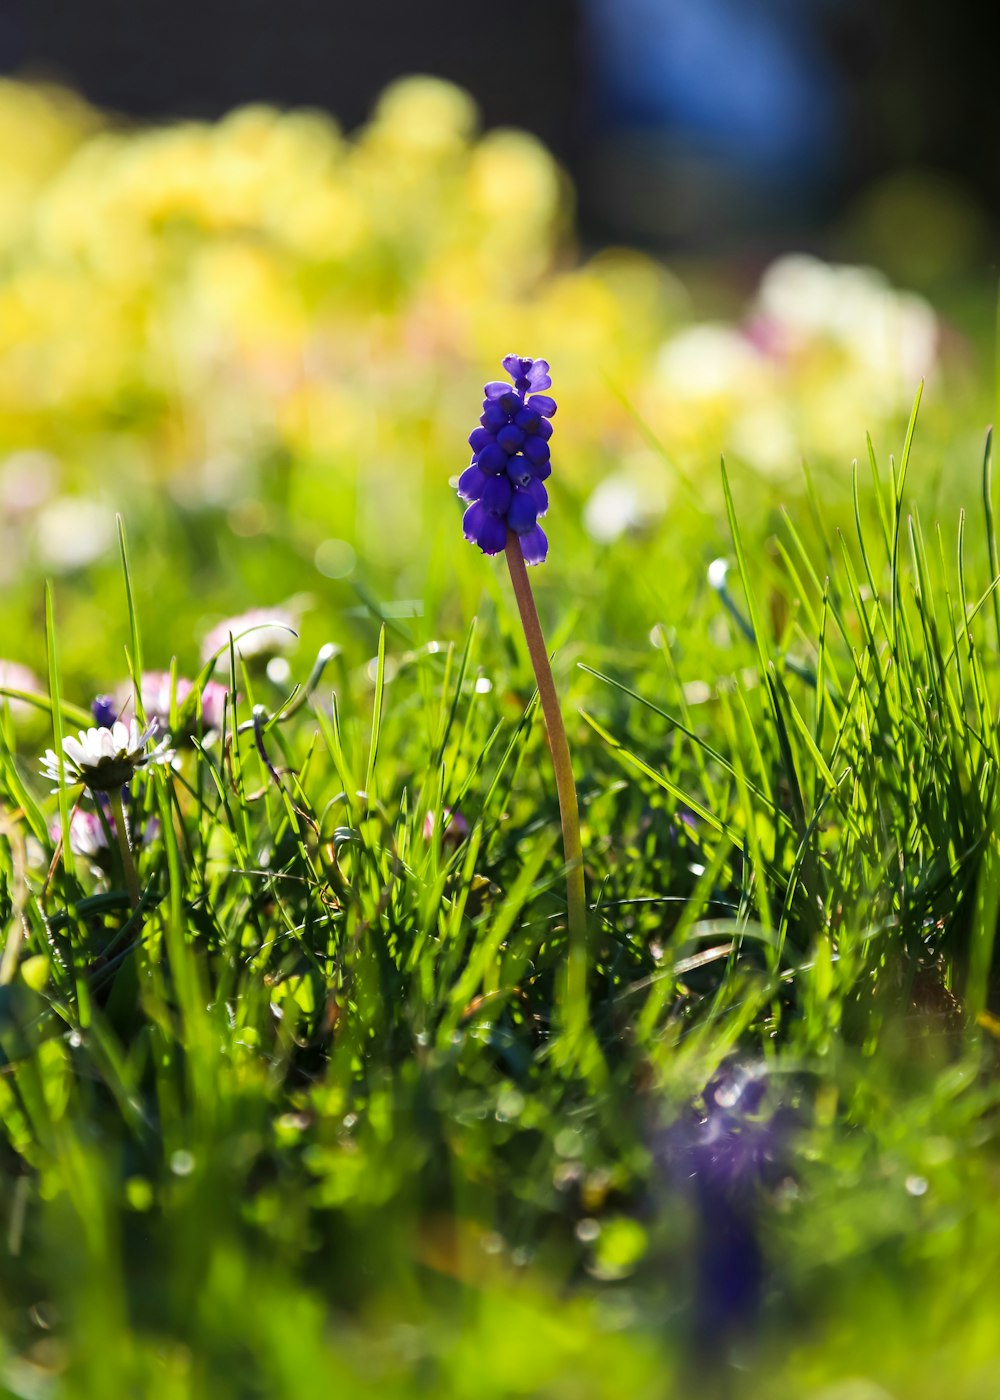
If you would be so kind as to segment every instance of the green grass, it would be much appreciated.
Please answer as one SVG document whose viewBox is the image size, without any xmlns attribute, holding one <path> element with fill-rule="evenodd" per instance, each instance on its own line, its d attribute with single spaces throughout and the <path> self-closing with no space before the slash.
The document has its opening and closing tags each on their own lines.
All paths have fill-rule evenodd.
<svg viewBox="0 0 1000 1400">
<path fill-rule="evenodd" d="M 597 548 L 557 512 L 554 565 L 535 574 L 574 745 L 592 906 L 589 1011 L 601 1057 L 583 1073 L 561 1051 L 554 1009 L 567 952 L 556 799 L 528 664 L 503 574 L 457 541 L 452 518 L 405 580 L 423 607 L 403 617 L 373 571 L 355 591 L 332 584 L 307 615 L 292 691 L 228 658 L 240 699 L 223 738 L 182 748 L 176 772 L 154 771 L 135 791 L 143 822 L 159 822 L 138 856 L 143 903 L 133 915 L 113 856 L 103 877 L 56 851 L 69 820 L 36 775 L 49 701 L 26 724 L 0 715 L 0 916 L 7 935 L 0 984 L 0 1383 L 14 1396 L 667 1396 L 699 1388 L 749 1396 L 994 1396 L 998 1281 L 994 939 L 1000 890 L 997 806 L 1000 609 L 988 462 L 984 498 L 969 480 L 968 510 L 920 521 L 920 431 L 911 420 L 899 458 L 857 468 L 850 490 L 792 491 L 785 511 L 736 468 L 713 503 L 649 538 Z M 775 1162 L 750 1189 L 766 1275 L 751 1334 L 719 1328 L 709 1358 L 694 1347 L 704 1237 L 693 1198 L 661 1143 L 734 1057 L 766 1071 L 766 1108 L 792 1117 Z M 186 628 L 179 669 L 192 671 L 201 601 L 183 582 L 197 538 L 169 554 L 174 520 L 138 513 L 106 628 L 64 643 L 84 596 L 71 582 L 46 607 L 54 739 L 76 724 L 92 689 L 146 662 L 163 665 Z M 275 514 L 267 543 L 239 567 L 298 592 L 303 572 Z M 471 830 L 457 845 L 424 818 L 459 806 Z M 703 570 L 716 553 L 733 562 L 724 598 L 706 587 Z M 325 668 L 310 659 L 331 641 L 337 653 Z"/>
</svg>

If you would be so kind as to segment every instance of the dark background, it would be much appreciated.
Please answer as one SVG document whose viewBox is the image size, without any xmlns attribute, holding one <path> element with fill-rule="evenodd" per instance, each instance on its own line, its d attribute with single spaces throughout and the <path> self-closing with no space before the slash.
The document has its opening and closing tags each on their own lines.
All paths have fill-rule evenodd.
<svg viewBox="0 0 1000 1400">
<path fill-rule="evenodd" d="M 747 238 L 780 245 L 829 224 L 878 178 L 902 169 L 945 180 L 942 188 L 994 220 L 1000 208 L 1000 105 L 994 100 L 994 60 L 967 0 L 947 5 L 919 0 L 556 0 L 500 7 L 457 0 L 161 0 L 0 0 L 0 71 L 65 80 L 98 105 L 139 118 L 212 117 L 248 100 L 326 107 L 349 129 L 363 121 L 382 87 L 397 75 L 422 71 L 452 79 L 476 95 L 487 125 L 514 123 L 535 131 L 565 163 L 579 186 L 583 234 L 595 239 L 624 238 L 662 250 L 725 247 Z"/>
</svg>

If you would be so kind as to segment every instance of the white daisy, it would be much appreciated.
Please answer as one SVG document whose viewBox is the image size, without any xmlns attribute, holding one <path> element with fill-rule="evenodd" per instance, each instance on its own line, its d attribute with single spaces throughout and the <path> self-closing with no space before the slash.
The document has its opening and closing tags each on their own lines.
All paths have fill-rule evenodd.
<svg viewBox="0 0 1000 1400">
<path fill-rule="evenodd" d="M 154 719 L 142 732 L 134 718 L 127 723 L 118 720 L 109 728 L 93 728 L 79 732 L 78 737 L 68 736 L 64 739 L 62 760 L 53 750 L 48 750 L 42 763 L 42 774 L 56 784 L 55 792 L 61 783 L 70 786 L 81 782 L 94 792 L 109 792 L 119 790 L 132 779 L 136 769 L 153 764 L 169 764 L 173 757 L 168 735 L 152 748 L 146 747 L 157 732 L 158 726 Z"/>
</svg>

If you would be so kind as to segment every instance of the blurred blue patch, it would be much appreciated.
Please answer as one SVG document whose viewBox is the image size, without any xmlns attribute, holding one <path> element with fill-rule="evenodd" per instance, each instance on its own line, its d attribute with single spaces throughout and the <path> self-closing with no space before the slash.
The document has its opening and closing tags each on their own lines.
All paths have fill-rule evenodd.
<svg viewBox="0 0 1000 1400">
<path fill-rule="evenodd" d="M 651 129 L 709 159 L 728 161 L 768 180 L 816 177 L 829 167 L 838 150 L 838 84 L 835 70 L 822 50 L 817 21 L 828 0 L 706 0 L 583 0 L 588 14 L 598 102 L 604 128 Z"/>
</svg>

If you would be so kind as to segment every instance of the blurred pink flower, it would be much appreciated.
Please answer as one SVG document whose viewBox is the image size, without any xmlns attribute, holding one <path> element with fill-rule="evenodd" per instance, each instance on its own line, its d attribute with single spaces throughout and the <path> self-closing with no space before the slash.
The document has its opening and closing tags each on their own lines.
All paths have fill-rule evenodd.
<svg viewBox="0 0 1000 1400">
<path fill-rule="evenodd" d="M 7 689 L 38 693 L 43 691 L 42 684 L 30 669 L 19 663 L 0 658 L 0 692 Z M 14 716 L 23 717 L 31 713 L 33 707 L 22 701 L 15 699 L 6 700 L 0 694 L 0 704 L 8 703 Z"/>
<path fill-rule="evenodd" d="M 201 655 L 204 662 L 219 653 L 219 666 L 228 666 L 229 637 L 232 636 L 236 653 L 245 660 L 253 658 L 265 660 L 292 650 L 297 642 L 298 616 L 288 609 L 279 607 L 253 609 L 241 615 L 225 619 L 210 630 L 202 640 Z"/>
<path fill-rule="evenodd" d="M 441 840 L 443 844 L 457 846 L 469 835 L 469 824 L 459 809 L 453 810 L 445 806 L 443 813 Z M 437 822 L 436 813 L 430 809 L 426 815 L 423 827 L 423 836 L 425 840 L 432 840 Z"/>
</svg>

